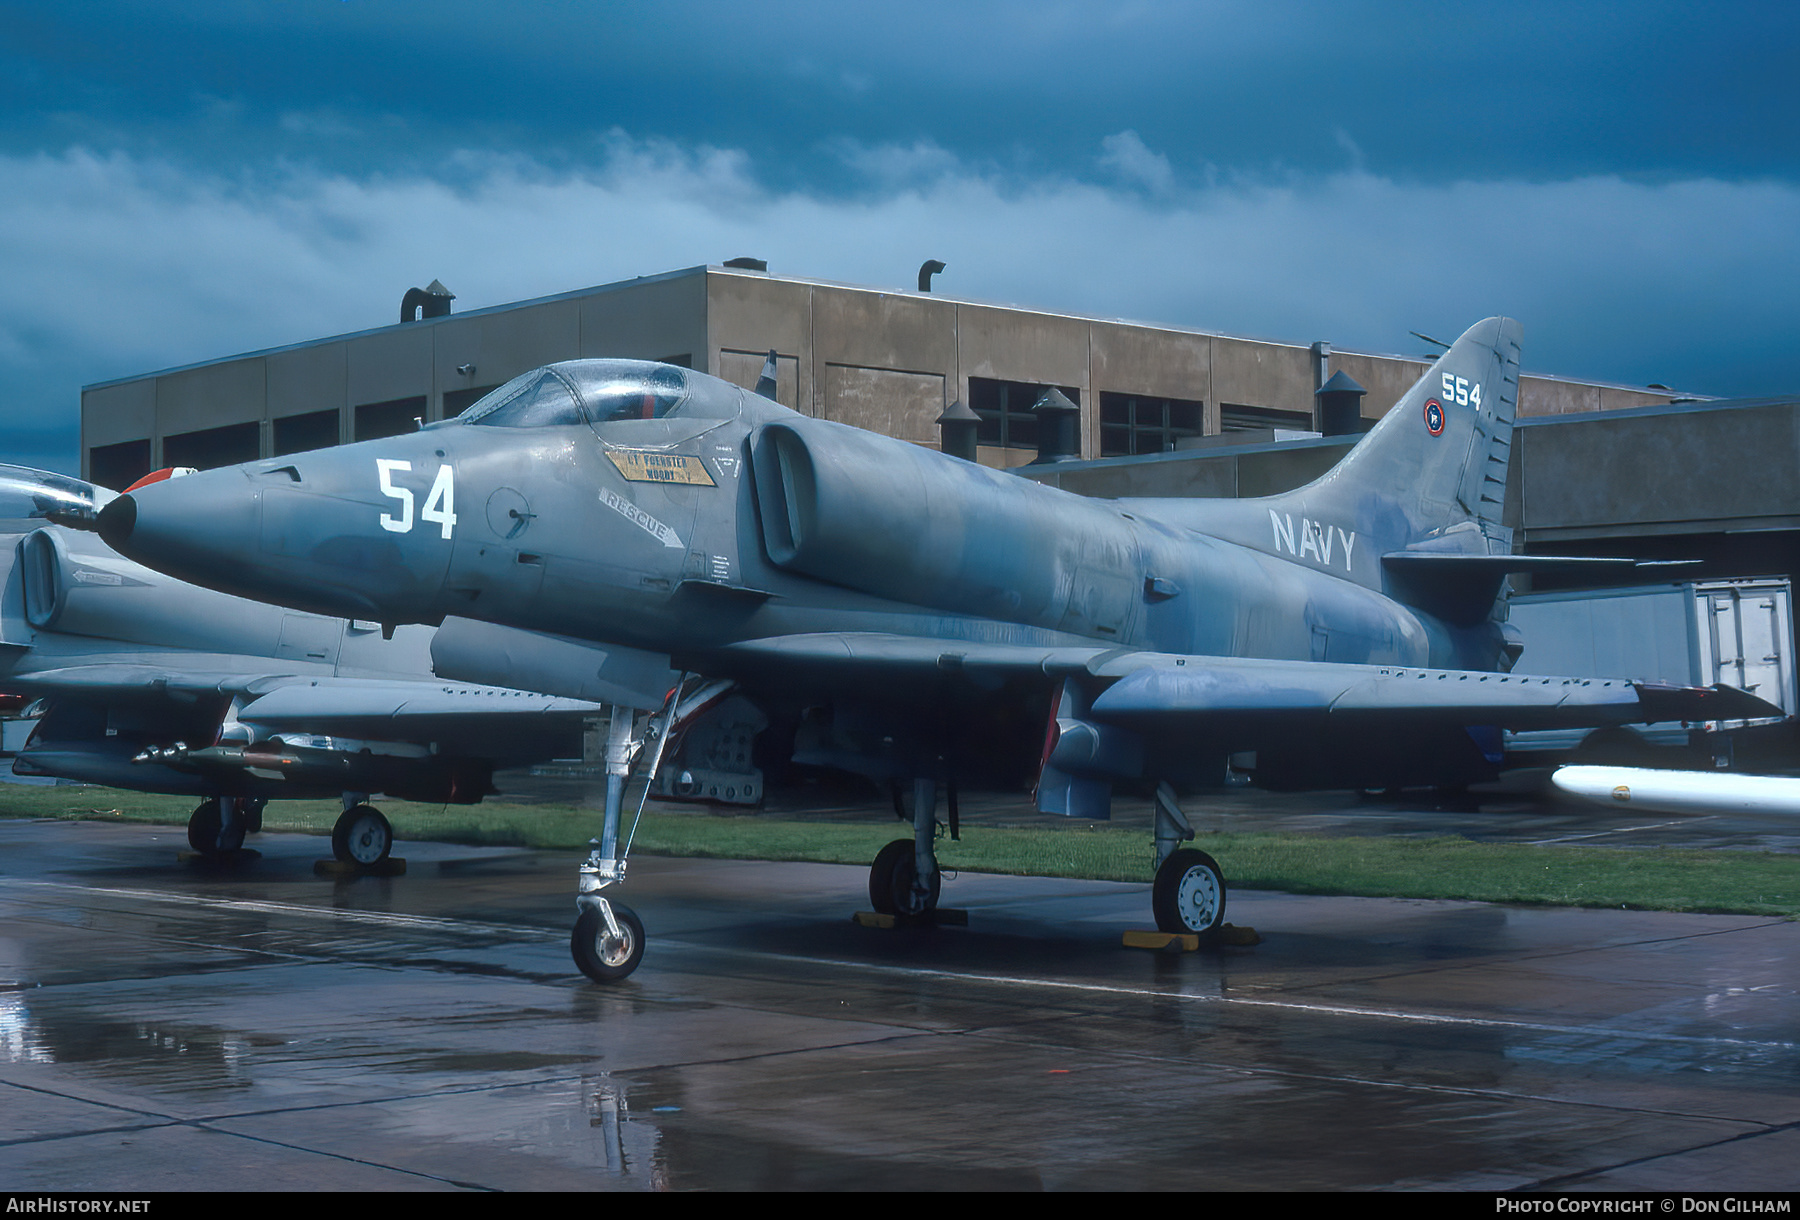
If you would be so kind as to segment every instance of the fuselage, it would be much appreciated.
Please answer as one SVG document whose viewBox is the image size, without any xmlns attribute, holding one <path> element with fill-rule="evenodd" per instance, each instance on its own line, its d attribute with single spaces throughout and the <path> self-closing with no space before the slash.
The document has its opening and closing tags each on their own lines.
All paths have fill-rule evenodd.
<svg viewBox="0 0 1800 1220">
<path fill-rule="evenodd" d="M 666 653 L 692 668 L 716 671 L 733 642 L 837 630 L 1036 646 L 1091 642 L 1180 654 L 1494 668 L 1491 634 L 1453 630 L 1385 593 L 1377 546 L 1350 522 L 1260 501 L 1177 502 L 1093 500 L 857 429 L 806 418 L 712 378 L 667 368 L 664 413 L 488 409 L 411 434 L 203 473 L 141 490 L 102 530 L 120 549 L 191 581 L 310 611 L 389 623 L 437 622 L 449 615 Z M 641 396 L 632 381 L 665 366 L 580 361 L 554 390 L 593 403 Z"/>
</svg>

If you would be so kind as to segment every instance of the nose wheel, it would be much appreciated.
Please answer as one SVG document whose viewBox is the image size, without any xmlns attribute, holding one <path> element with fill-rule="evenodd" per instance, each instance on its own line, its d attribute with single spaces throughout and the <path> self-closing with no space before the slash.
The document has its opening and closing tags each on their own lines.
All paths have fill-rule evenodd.
<svg viewBox="0 0 1800 1220">
<path fill-rule="evenodd" d="M 584 905 L 574 927 L 571 940 L 571 951 L 575 962 L 584 975 L 598 983 L 612 983 L 627 977 L 637 968 L 643 955 L 645 939 L 642 923 L 632 909 L 616 903 L 608 903 L 612 920 L 609 926 L 606 913 L 596 905 Z"/>
</svg>

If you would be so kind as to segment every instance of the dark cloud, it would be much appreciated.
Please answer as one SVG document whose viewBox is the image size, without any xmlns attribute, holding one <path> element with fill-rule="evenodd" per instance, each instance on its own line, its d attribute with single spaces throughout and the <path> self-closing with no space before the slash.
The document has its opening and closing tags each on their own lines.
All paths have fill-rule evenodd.
<svg viewBox="0 0 1800 1220">
<path fill-rule="evenodd" d="M 1450 332 L 1499 310 L 1526 321 L 1528 364 L 1541 370 L 1734 395 L 1795 389 L 1783 352 L 1800 316 L 1796 291 L 1800 9 L 1790 5 L 1378 5 L 926 4 L 883 9 L 796 3 L 513 4 L 455 0 L 329 0 L 166 7 L 98 0 L 81 6 L 0 5 L 0 371 L 14 398 L 0 425 L 6 454 L 61 452 L 71 468 L 79 384 L 386 323 L 403 288 L 440 276 L 468 309 L 748 253 L 796 275 L 903 286 L 926 256 L 951 263 L 941 289 L 968 297 L 1383 350 L 1413 350 L 1405 331 Z"/>
<path fill-rule="evenodd" d="M 1285 0 L 1201 5 L 943 4 L 848 6 L 807 3 L 492 4 L 479 0 L 306 0 L 283 4 L 199 3 L 168 7 L 103 0 L 77 7 L 0 6 L 11 35 L 0 57 L 6 133 L 17 146 L 127 139 L 140 151 L 258 162 L 280 154 L 365 172 L 392 163 L 415 166 L 459 147 L 513 150 L 552 164 L 596 161 L 595 134 L 609 130 L 746 149 L 772 185 L 845 186 L 825 150 L 834 139 L 903 146 L 928 139 L 968 159 L 996 160 L 1028 173 L 1067 169 L 1109 134 L 1132 129 L 1187 174 L 1206 166 L 1315 172 L 1342 168 L 1346 133 L 1376 172 L 1415 177 L 1792 176 L 1800 167 L 1792 115 L 1800 111 L 1800 9 L 1785 3 L 1745 3 L 1718 10 L 1684 4 L 1312 5 Z"/>
</svg>

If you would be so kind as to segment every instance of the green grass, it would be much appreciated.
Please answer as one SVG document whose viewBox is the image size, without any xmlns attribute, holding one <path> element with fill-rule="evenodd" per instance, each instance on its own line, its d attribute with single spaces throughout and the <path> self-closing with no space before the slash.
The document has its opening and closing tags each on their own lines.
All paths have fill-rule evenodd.
<svg viewBox="0 0 1800 1220">
<path fill-rule="evenodd" d="M 1258 833 L 1207 836 L 1197 844 L 1218 860 L 1233 886 L 1305 894 L 1462 899 L 1512 903 L 1800 917 L 1800 854 L 1678 849 L 1624 850 L 1481 843 L 1458 838 L 1340 837 Z M 892 820 L 841 823 L 646 811 L 633 850 L 652 855 L 866 864 L 886 841 L 906 834 Z M 1076 824 L 1056 829 L 970 828 L 961 842 L 940 841 L 940 862 L 952 870 L 1137 882 L 1151 879 L 1151 849 L 1144 831 Z M 597 810 L 554 805 L 429 806 L 383 799 L 381 803 L 399 838 L 578 851 L 599 831 Z M 186 824 L 193 800 L 87 787 L 10 785 L 0 789 L 0 816 Z M 264 816 L 266 830 L 328 833 L 340 810 L 336 801 L 270 803 Z"/>
</svg>

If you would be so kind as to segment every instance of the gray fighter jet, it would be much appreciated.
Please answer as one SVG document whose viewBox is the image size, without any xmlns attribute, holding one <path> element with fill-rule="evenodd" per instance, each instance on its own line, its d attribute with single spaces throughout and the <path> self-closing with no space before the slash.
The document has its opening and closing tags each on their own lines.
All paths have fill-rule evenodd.
<svg viewBox="0 0 1800 1220">
<path fill-rule="evenodd" d="M 1501 513 L 1518 382 L 1519 326 L 1499 317 L 1471 327 L 1335 469 L 1302 490 L 1258 500 L 1091 500 L 859 429 L 801 415 L 712 377 L 664 365 L 618 360 L 571 361 L 521 375 L 457 418 L 402 436 L 216 470 L 121 497 L 99 514 L 101 536 L 124 553 L 182 578 L 301 609 L 393 623 L 443 623 L 432 647 L 438 673 L 664 712 L 651 731 L 681 713 L 677 673 L 732 682 L 794 740 L 794 757 L 910 786 L 914 836 L 883 849 L 871 870 L 871 897 L 878 910 L 922 914 L 938 901 L 937 793 L 971 779 L 1034 776 L 1041 810 L 1103 818 L 1116 783 L 1158 791 L 1156 921 L 1168 931 L 1208 931 L 1224 916 L 1225 880 L 1209 855 L 1175 846 L 1191 836 L 1174 790 L 1225 782 L 1229 760 L 1265 786 L 1294 789 L 1466 784 L 1496 772 L 1501 729 L 1775 715 L 1773 708 L 1737 691 L 1510 675 L 1518 647 L 1503 625 L 1506 574 L 1595 561 L 1512 557 Z M 601 840 L 581 871 L 574 957 L 597 980 L 628 975 L 643 950 L 641 922 L 599 891 L 624 877 L 618 802 L 633 751 L 632 716 L 616 716 L 607 759 L 612 787 Z"/>
<path fill-rule="evenodd" d="M 379 626 L 280 609 L 187 585 L 118 557 L 92 535 L 57 523 L 88 524 L 113 493 L 64 476 L 0 465 L 0 692 L 44 705 L 33 733 L 13 763 L 16 774 L 67 778 L 131 789 L 199 796 L 187 833 L 192 847 L 208 856 L 237 850 L 271 798 L 342 797 L 345 809 L 331 836 L 336 856 L 369 866 L 388 856 L 393 833 L 384 815 L 365 798 L 378 792 L 410 800 L 473 803 L 489 792 L 495 766 L 543 759 L 579 734 L 581 718 L 600 710 L 591 703 L 437 680 L 430 671 L 430 627 L 403 628 L 384 641 Z"/>
</svg>

